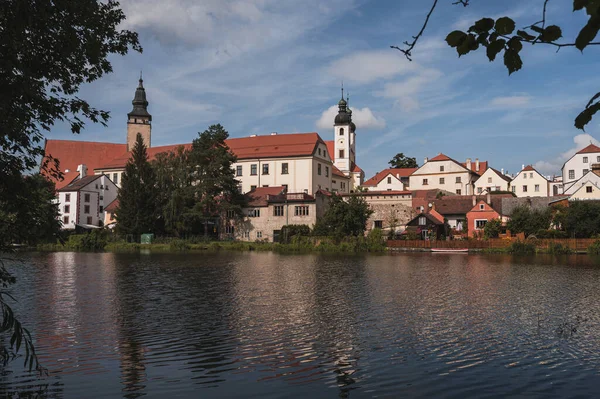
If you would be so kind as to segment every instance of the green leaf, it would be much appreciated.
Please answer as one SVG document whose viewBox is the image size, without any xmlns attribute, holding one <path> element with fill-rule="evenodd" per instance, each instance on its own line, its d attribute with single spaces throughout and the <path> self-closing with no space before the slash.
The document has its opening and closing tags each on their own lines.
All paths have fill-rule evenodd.
<svg viewBox="0 0 600 399">
<path fill-rule="evenodd" d="M 522 61 L 518 53 L 511 49 L 506 49 L 504 56 L 504 63 L 508 70 L 510 75 L 515 72 L 521 69 L 522 65 Z"/>
<path fill-rule="evenodd" d="M 519 37 L 515 36 L 508 41 L 508 47 L 518 53 L 521 51 L 523 46 Z"/>
<path fill-rule="evenodd" d="M 535 39 L 536 37 L 532 35 L 531 35 L 525 31 L 521 30 L 518 30 L 517 33 L 519 36 L 526 40 L 530 41 Z"/>
<path fill-rule="evenodd" d="M 498 53 L 504 49 L 506 42 L 504 39 L 500 39 L 490 43 L 487 48 L 487 57 L 489 58 L 490 62 L 495 60 L 496 57 Z"/>
<path fill-rule="evenodd" d="M 597 17 L 591 17 L 586 25 L 580 32 L 577 38 L 575 43 L 577 48 L 582 52 L 592 40 L 594 40 L 600 29 L 600 17 L 596 16 Z"/>
<path fill-rule="evenodd" d="M 489 35 L 488 32 L 486 32 L 479 34 L 479 36 L 477 38 L 477 42 L 480 44 L 485 46 L 488 45 L 488 41 L 487 40 Z"/>
<path fill-rule="evenodd" d="M 495 23 L 493 19 L 489 18 L 484 18 L 475 22 L 475 24 L 469 28 L 470 33 L 471 32 L 480 33 L 487 32 L 493 28 Z"/>
<path fill-rule="evenodd" d="M 467 35 L 467 34 L 461 31 L 455 30 L 447 35 L 446 40 L 449 46 L 453 47 L 457 47 L 466 39 Z"/>
<path fill-rule="evenodd" d="M 596 103 L 591 106 L 580 113 L 575 120 L 575 127 L 579 129 L 584 130 L 585 125 L 589 123 L 596 112 L 600 111 L 600 103 Z"/>
<path fill-rule="evenodd" d="M 562 36 L 562 32 L 561 28 L 555 25 L 551 25 L 544 29 L 544 30 L 540 37 L 542 41 L 547 42 L 553 42 L 561 38 Z"/>
<path fill-rule="evenodd" d="M 545 31 L 543 29 L 537 26 L 532 26 L 529 28 L 539 34 L 541 34 Z"/>
<path fill-rule="evenodd" d="M 516 26 L 514 21 L 511 18 L 507 17 L 500 17 L 496 22 L 495 26 L 495 30 L 501 35 L 506 35 L 511 34 L 514 30 Z"/>
<path fill-rule="evenodd" d="M 479 48 L 479 44 L 473 34 L 469 34 L 463 42 L 457 47 L 457 51 L 459 55 L 459 57 L 468 53 L 471 51 L 477 50 Z"/>
</svg>

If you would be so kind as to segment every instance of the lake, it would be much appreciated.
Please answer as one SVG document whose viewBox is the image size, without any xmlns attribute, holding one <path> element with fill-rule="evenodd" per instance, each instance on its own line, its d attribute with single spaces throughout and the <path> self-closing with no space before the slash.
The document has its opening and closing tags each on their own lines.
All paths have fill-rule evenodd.
<svg viewBox="0 0 600 399">
<path fill-rule="evenodd" d="M 286 255 L 248 252 L 244 253 L 131 254 L 46 253 L 20 255 L 21 262 L 8 264 L 19 280 L 12 291 L 19 301 L 13 308 L 34 336 L 41 362 L 49 371 L 49 376 L 41 379 L 23 370 L 21 360 L 13 362 L 0 378 L 0 397 L 37 392 L 48 398 L 220 398 L 249 397 L 272 398 L 297 397 L 323 398 L 422 397 L 452 398 L 521 396 L 538 397 L 593 397 L 600 392 L 600 264 L 585 256 L 563 257 L 410 253 L 381 256 Z"/>
</svg>

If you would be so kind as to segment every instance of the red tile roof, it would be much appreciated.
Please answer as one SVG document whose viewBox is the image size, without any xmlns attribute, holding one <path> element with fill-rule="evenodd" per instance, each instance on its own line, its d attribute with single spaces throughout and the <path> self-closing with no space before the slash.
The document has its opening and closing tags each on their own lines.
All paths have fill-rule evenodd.
<svg viewBox="0 0 600 399">
<path fill-rule="evenodd" d="M 526 167 L 521 170 L 525 171 L 536 171 L 531 165 L 527 165 Z"/>
<path fill-rule="evenodd" d="M 434 209 L 430 209 L 428 213 L 431 216 L 441 223 L 444 223 L 444 217 Z"/>
<path fill-rule="evenodd" d="M 429 161 L 441 161 L 454 160 L 441 153 L 439 154 L 433 158 L 429 159 Z"/>
<path fill-rule="evenodd" d="M 162 153 L 175 152 L 178 148 L 182 147 L 187 150 L 191 149 L 192 144 L 189 143 L 185 144 L 179 144 L 162 146 L 154 147 L 147 148 L 148 159 L 151 161 L 155 159 L 158 154 Z M 103 169 L 124 168 L 131 156 L 131 152 L 124 152 L 109 160 L 104 164 L 95 169 Z"/>
<path fill-rule="evenodd" d="M 82 178 L 82 179 L 78 178 L 78 177 L 62 188 L 57 190 L 58 191 L 69 192 L 73 191 L 74 192 L 80 190 L 89 184 L 102 176 L 103 175 L 89 175 Z"/>
<path fill-rule="evenodd" d="M 85 164 L 90 172 L 99 167 L 109 160 L 126 151 L 126 144 L 122 144 L 68 140 L 53 140 L 46 140 L 45 150 L 47 155 L 54 157 L 60 161 L 60 169 L 64 175 L 64 179 L 59 181 L 51 177 L 48 178 L 55 183 L 57 190 L 62 188 L 74 180 L 79 174 L 76 170 L 79 164 Z M 69 172 L 64 171 L 69 170 Z"/>
<path fill-rule="evenodd" d="M 332 175 L 335 175 L 341 177 L 348 178 L 348 176 L 347 176 L 334 165 L 332 165 Z"/>
<path fill-rule="evenodd" d="M 472 161 L 471 164 L 471 171 L 479 175 L 482 175 L 488 168 L 488 162 L 486 161 L 480 161 L 479 164 L 479 171 L 476 170 L 476 162 Z M 461 167 L 462 166 L 468 169 L 466 163 L 461 163 Z"/>
<path fill-rule="evenodd" d="M 247 201 L 248 205 L 254 207 L 262 207 L 267 206 L 268 202 L 268 196 L 275 196 L 280 194 L 284 192 L 285 187 L 281 186 L 274 186 L 272 187 L 259 187 L 245 194 Z"/>
<path fill-rule="evenodd" d="M 105 207 L 105 211 L 110 213 L 116 211 L 119 206 L 119 202 L 118 198 L 114 200 L 109 204 Z"/>
<path fill-rule="evenodd" d="M 305 133 L 283 134 L 238 138 L 228 139 L 226 142 L 238 159 L 269 158 L 296 156 L 309 156 L 313 154 L 318 143 L 326 144 L 318 134 L 314 133 Z"/>
<path fill-rule="evenodd" d="M 350 195 L 365 196 L 376 196 L 397 195 L 412 195 L 412 191 L 364 191 L 362 192 L 357 192 L 350 194 L 346 193 L 342 193 L 339 195 L 346 196 Z"/>
<path fill-rule="evenodd" d="M 364 175 L 364 172 L 358 165 L 354 164 L 353 164 L 351 168 L 351 171 L 354 173 L 363 173 Z"/>
<path fill-rule="evenodd" d="M 377 173 L 376 175 L 366 181 L 363 185 L 366 186 L 375 186 L 381 182 L 384 178 L 391 174 L 395 177 L 408 177 L 413 173 L 419 168 L 390 168 Z"/>
<path fill-rule="evenodd" d="M 333 161 L 335 160 L 335 156 L 334 152 L 335 148 L 335 144 L 334 141 L 326 141 L 327 150 L 332 161 Z"/>
<path fill-rule="evenodd" d="M 588 146 L 577 152 L 577 154 L 591 153 L 595 153 L 600 152 L 600 147 L 597 146 L 593 144 L 588 145 Z"/>
</svg>

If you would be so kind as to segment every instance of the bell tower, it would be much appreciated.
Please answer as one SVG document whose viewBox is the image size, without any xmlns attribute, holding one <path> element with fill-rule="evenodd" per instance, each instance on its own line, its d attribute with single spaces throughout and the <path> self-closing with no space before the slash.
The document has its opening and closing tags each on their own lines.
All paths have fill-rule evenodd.
<svg viewBox="0 0 600 399">
<path fill-rule="evenodd" d="M 352 121 L 352 112 L 348 107 L 348 101 L 344 99 L 344 90 L 342 85 L 342 97 L 338 103 L 338 115 L 336 115 L 334 122 L 334 144 L 335 154 L 333 154 L 335 166 L 348 176 L 355 164 L 355 133 L 356 127 Z"/>
<path fill-rule="evenodd" d="M 147 111 L 148 103 L 143 85 L 142 73 L 141 72 L 138 86 L 135 92 L 134 98 L 132 102 L 133 106 L 132 112 L 128 113 L 127 132 L 127 150 L 130 151 L 132 150 L 136 140 L 137 134 L 140 133 L 147 147 L 151 147 L 151 125 L 152 117 Z"/>
</svg>

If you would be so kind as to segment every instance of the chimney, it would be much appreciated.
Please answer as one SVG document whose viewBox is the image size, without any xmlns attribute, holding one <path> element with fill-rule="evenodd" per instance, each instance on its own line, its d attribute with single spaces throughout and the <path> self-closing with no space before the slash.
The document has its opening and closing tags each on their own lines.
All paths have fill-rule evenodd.
<svg viewBox="0 0 600 399">
<path fill-rule="evenodd" d="M 488 205 L 491 205 L 491 194 L 488 190 L 487 197 L 487 201 L 486 201 Z"/>
<path fill-rule="evenodd" d="M 502 175 L 506 174 L 504 172 L 504 168 L 501 168 L 501 175 Z"/>
<path fill-rule="evenodd" d="M 277 132 L 271 132 L 272 137 L 273 136 L 277 135 Z"/>
<path fill-rule="evenodd" d="M 251 137 L 257 137 L 257 135 L 256 134 L 252 134 L 252 135 L 249 136 Z"/>
<path fill-rule="evenodd" d="M 471 170 L 471 158 L 467 158 L 466 161 L 466 168 L 469 170 Z"/>
<path fill-rule="evenodd" d="M 79 173 L 79 178 L 82 179 L 87 176 L 87 166 L 84 164 L 80 164 L 79 166 L 78 164 L 77 170 Z"/>
<path fill-rule="evenodd" d="M 400 175 L 398 174 L 400 173 L 396 174 L 397 179 L 400 180 Z"/>
<path fill-rule="evenodd" d="M 424 163 L 427 163 L 428 161 L 428 157 L 425 157 L 424 159 Z"/>
<path fill-rule="evenodd" d="M 522 171 L 525 167 L 524 163 L 523 165 L 522 163 L 522 169 L 521 169 Z"/>
<path fill-rule="evenodd" d="M 480 168 L 480 165 L 479 160 L 477 157 L 475 160 L 475 168 L 476 172 L 479 172 Z"/>
<path fill-rule="evenodd" d="M 473 207 L 476 206 L 477 202 L 477 198 L 476 195 L 473 195 L 472 198 L 472 203 Z"/>
</svg>

